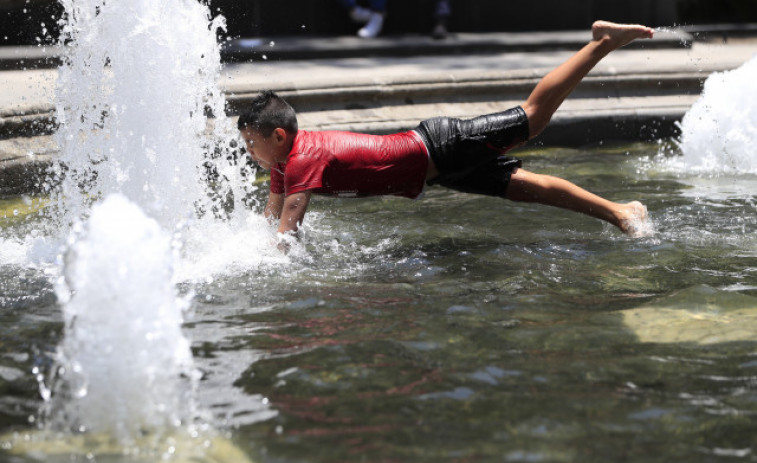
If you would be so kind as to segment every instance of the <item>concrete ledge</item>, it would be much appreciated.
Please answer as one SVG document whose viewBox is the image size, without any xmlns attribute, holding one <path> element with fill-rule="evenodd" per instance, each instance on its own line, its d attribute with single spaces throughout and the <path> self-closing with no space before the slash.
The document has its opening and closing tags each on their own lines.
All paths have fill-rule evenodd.
<svg viewBox="0 0 757 463">
<path fill-rule="evenodd" d="M 580 146 L 599 143 L 609 143 L 635 141 L 645 141 L 650 142 L 665 138 L 677 137 L 681 134 L 678 125 L 690 106 L 676 106 L 663 108 L 640 108 L 632 110 L 597 110 L 590 113 L 578 111 L 559 114 L 552 120 L 549 127 L 538 137 L 532 141 L 534 145 L 547 145 Z"/>
<path fill-rule="evenodd" d="M 56 46 L 5 46 L 0 48 L 0 70 L 19 70 L 49 68 L 54 68 L 60 66 L 62 62 L 62 56 L 63 50 Z"/>
<path fill-rule="evenodd" d="M 730 38 L 751 37 L 757 36 L 757 23 L 744 23 L 736 24 L 723 23 L 719 24 L 702 24 L 683 26 L 680 29 L 681 31 L 691 35 L 696 40 L 711 40 L 717 38 L 726 41 Z"/>
<path fill-rule="evenodd" d="M 532 69 L 515 71 L 464 71 L 453 73 L 434 73 L 418 76 L 377 77 L 372 79 L 336 81 L 279 82 L 275 89 L 291 101 L 298 111 L 301 128 L 308 130 L 343 130 L 382 134 L 412 129 L 423 119 L 441 115 L 464 118 L 495 112 L 520 104 L 546 71 Z M 555 116 L 551 124 L 535 142 L 571 146 L 613 141 L 650 140 L 676 135 L 676 121 L 680 120 L 699 95 L 706 73 L 663 72 L 658 68 L 649 74 L 634 72 L 597 72 L 586 78 Z M 30 106 L 23 109 L 24 114 L 0 114 L 0 133 L 14 138 L 0 141 L 0 196 L 12 196 L 38 193 L 57 152 L 52 134 L 55 130 L 54 109 Z M 260 89 L 240 87 L 238 93 L 226 88 L 230 116 L 235 115 Z"/>
<path fill-rule="evenodd" d="M 26 137 L 51 134 L 55 131 L 57 124 L 55 117 L 55 110 L 49 106 L 45 108 L 23 108 L 12 112 L 0 111 L 0 140 L 16 137 Z"/>
<path fill-rule="evenodd" d="M 655 97 L 634 97 L 569 99 L 555 115 L 549 126 L 535 142 L 567 146 L 578 146 L 606 141 L 652 140 L 678 135 L 676 125 L 698 97 L 694 95 L 670 95 Z M 302 128 L 308 130 L 343 130 L 382 134 L 414 129 L 421 120 L 443 114 L 454 117 L 469 118 L 506 109 L 518 105 L 521 100 L 501 100 L 497 101 L 471 101 L 464 103 L 430 103 L 392 107 L 377 107 L 360 109 L 302 113 L 299 118 Z"/>
<path fill-rule="evenodd" d="M 653 97 L 587 98 L 569 99 L 556 115 L 549 126 L 532 144 L 543 145 L 579 146 L 604 142 L 650 141 L 678 135 L 677 124 L 698 96 L 669 95 Z M 470 101 L 465 103 L 438 102 L 415 105 L 387 106 L 363 109 L 348 109 L 320 112 L 305 112 L 300 115 L 301 127 L 306 130 L 343 130 L 383 134 L 413 129 L 422 119 L 441 114 L 462 117 L 468 117 L 497 111 L 516 105 L 518 101 Z M 52 135 L 0 140 L 0 197 L 40 193 L 58 151 Z"/>
<path fill-rule="evenodd" d="M 435 40 L 426 36 L 388 36 L 367 40 L 352 36 L 326 37 L 303 37 L 244 38 L 226 42 L 222 48 L 222 58 L 225 62 L 316 59 L 382 57 L 432 56 L 441 55 L 528 52 L 558 50 L 578 50 L 592 37 L 585 31 L 562 31 L 558 32 L 492 33 L 456 33 L 444 40 Z M 685 31 L 664 31 L 657 33 L 653 40 L 633 42 L 628 48 L 637 49 L 689 48 L 695 38 Z"/>
<path fill-rule="evenodd" d="M 451 72 L 434 72 L 413 76 L 381 76 L 364 79 L 349 77 L 319 80 L 313 79 L 297 82 L 278 81 L 270 87 L 289 100 L 300 114 L 317 113 L 322 114 L 331 127 L 354 126 L 352 119 L 364 117 L 358 112 L 338 114 L 334 111 L 376 110 L 385 107 L 384 113 L 402 108 L 432 103 L 463 104 L 467 102 L 506 101 L 521 102 L 549 69 L 531 69 L 511 71 L 493 71 L 467 70 Z M 590 75 L 573 94 L 573 98 L 602 97 L 687 95 L 700 93 L 702 84 L 709 72 L 681 72 L 676 68 L 657 67 L 644 72 L 631 71 L 597 72 Z M 52 104 L 39 103 L 0 109 L 0 139 L 48 135 L 56 131 L 55 110 Z M 243 82 L 237 86 L 223 87 L 228 102 L 227 110 L 230 115 L 237 114 L 263 89 Z M 418 120 L 440 114 L 464 117 L 448 107 L 445 112 L 419 114 Z M 368 126 L 368 132 L 376 132 Z"/>
<path fill-rule="evenodd" d="M 428 101 L 463 102 L 474 100 L 523 100 L 548 70 L 526 70 L 527 71 L 483 72 L 479 71 L 448 73 L 440 73 L 418 77 L 380 78 L 363 81 L 350 80 L 342 82 L 332 80 L 328 82 L 309 81 L 305 83 L 277 82 L 269 87 L 284 97 L 301 113 L 315 111 L 325 111 L 339 108 L 352 110 L 383 106 L 413 105 Z M 699 72 L 665 72 L 657 70 L 652 74 L 644 73 L 595 73 L 586 78 L 571 97 L 582 98 L 591 95 L 613 97 L 631 95 L 699 94 L 707 75 Z M 229 113 L 238 114 L 262 89 L 226 89 Z"/>
<path fill-rule="evenodd" d="M 36 194 L 42 191 L 43 184 L 48 175 L 48 170 L 57 154 L 57 149 L 51 137 L 18 138 L 13 140 L 0 140 L 0 197 L 15 196 L 26 194 Z"/>
</svg>

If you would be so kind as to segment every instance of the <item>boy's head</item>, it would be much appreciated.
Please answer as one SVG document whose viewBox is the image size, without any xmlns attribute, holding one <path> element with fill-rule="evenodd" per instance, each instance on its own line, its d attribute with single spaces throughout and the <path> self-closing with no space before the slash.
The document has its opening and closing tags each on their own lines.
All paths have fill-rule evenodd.
<svg viewBox="0 0 757 463">
<path fill-rule="evenodd" d="M 282 98 L 272 91 L 264 91 L 253 99 L 249 107 L 240 116 L 238 122 L 238 128 L 241 132 L 247 128 L 251 128 L 260 134 L 265 137 L 269 137 L 276 128 L 281 128 L 291 134 L 296 134 L 298 130 L 298 124 L 296 114 L 293 108 Z"/>
<path fill-rule="evenodd" d="M 291 142 L 298 131 L 298 124 L 295 111 L 286 101 L 271 91 L 265 91 L 252 100 L 250 106 L 239 116 L 238 127 L 252 157 L 256 161 L 265 169 L 269 169 L 275 163 L 285 161 L 291 146 Z"/>
</svg>

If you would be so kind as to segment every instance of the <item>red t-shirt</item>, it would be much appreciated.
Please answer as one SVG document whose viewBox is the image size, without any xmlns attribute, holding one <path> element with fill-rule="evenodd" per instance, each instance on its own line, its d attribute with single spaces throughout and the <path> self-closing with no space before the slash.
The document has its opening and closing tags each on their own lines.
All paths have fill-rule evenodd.
<svg viewBox="0 0 757 463">
<path fill-rule="evenodd" d="M 334 131 L 313 132 L 299 131 L 295 138 L 293 146 L 285 164 L 277 164 L 271 170 L 271 193 L 288 195 L 309 190 L 317 194 L 352 197 L 386 195 L 393 195 L 416 198 L 422 193 L 428 164 L 427 150 L 419 135 L 413 131 L 391 135 L 380 136 Z"/>
</svg>

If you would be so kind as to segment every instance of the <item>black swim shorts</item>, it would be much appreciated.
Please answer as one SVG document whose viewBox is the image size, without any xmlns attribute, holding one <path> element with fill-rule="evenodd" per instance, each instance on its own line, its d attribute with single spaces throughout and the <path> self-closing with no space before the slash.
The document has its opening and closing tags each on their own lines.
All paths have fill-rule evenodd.
<svg viewBox="0 0 757 463">
<path fill-rule="evenodd" d="M 522 165 L 519 159 L 503 155 L 509 149 L 529 139 L 529 128 L 527 115 L 521 106 L 503 112 L 478 117 L 469 120 L 441 117 L 423 121 L 416 130 L 426 143 L 431 158 L 441 174 L 429 181 L 429 185 L 437 184 L 463 192 L 504 197 L 513 171 Z"/>
</svg>

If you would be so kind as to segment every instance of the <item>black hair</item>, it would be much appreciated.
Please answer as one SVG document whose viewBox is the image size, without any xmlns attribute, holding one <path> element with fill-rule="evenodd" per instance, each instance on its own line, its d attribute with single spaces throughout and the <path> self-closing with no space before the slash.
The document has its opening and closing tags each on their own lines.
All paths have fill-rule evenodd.
<svg viewBox="0 0 757 463">
<path fill-rule="evenodd" d="M 282 128 L 290 134 L 297 133 L 298 129 L 298 124 L 296 114 L 293 108 L 282 98 L 272 91 L 268 90 L 261 93 L 253 99 L 247 110 L 243 111 L 238 120 L 238 128 L 240 131 L 250 127 L 265 137 L 270 136 L 276 128 Z"/>
</svg>

